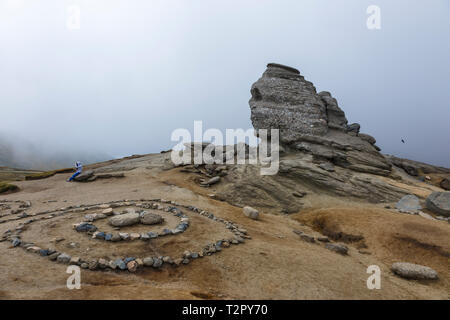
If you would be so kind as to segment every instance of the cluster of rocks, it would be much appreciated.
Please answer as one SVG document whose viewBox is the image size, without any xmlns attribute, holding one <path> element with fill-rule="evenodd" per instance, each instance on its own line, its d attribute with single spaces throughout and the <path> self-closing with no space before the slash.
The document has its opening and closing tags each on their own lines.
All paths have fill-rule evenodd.
<svg viewBox="0 0 450 320">
<path fill-rule="evenodd" d="M 148 241 L 163 236 L 180 234 L 188 229 L 189 225 L 189 218 L 179 208 L 171 206 L 167 207 L 163 207 L 158 203 L 152 203 L 150 208 L 172 213 L 176 217 L 180 218 L 180 223 L 173 229 L 168 229 L 166 228 L 159 232 L 150 231 L 141 233 L 128 233 L 124 232 L 112 233 L 101 231 L 93 224 L 89 221 L 94 221 L 112 216 L 109 220 L 109 223 L 114 227 L 120 227 L 131 226 L 140 223 L 146 225 L 161 224 L 164 220 L 161 216 L 144 210 L 139 210 L 136 212 L 132 209 L 128 209 L 118 213 L 111 208 L 105 209 L 101 214 L 85 215 L 85 221 L 80 223 L 74 224 L 73 227 L 77 232 L 84 232 L 92 236 L 93 239 L 97 239 L 114 242 L 132 240 L 139 240 Z"/>
<path fill-rule="evenodd" d="M 437 215 L 436 219 L 444 221 L 450 221 L 450 192 L 433 192 L 427 197 L 425 202 L 426 208 L 432 212 Z M 435 220 L 434 218 L 426 213 L 422 212 L 422 206 L 418 197 L 414 195 L 410 194 L 403 197 L 396 203 L 396 208 L 399 212 L 408 214 L 419 215 L 423 217 L 428 219 Z"/>
<path fill-rule="evenodd" d="M 29 215 L 24 211 L 26 210 L 30 208 L 31 208 L 32 204 L 30 201 L 14 200 L 0 200 L 0 217 L 4 217 L 14 215 L 19 215 L 12 219 L 14 220 L 17 219 L 21 219 L 26 217 Z M 2 220 L 0 223 L 6 222 L 11 220 Z"/>
<path fill-rule="evenodd" d="M 94 181 L 98 179 L 106 179 L 117 178 L 121 178 L 125 177 L 124 173 L 96 173 L 92 170 L 88 170 L 84 172 L 74 178 L 74 181 L 81 182 L 90 182 Z"/>
<path fill-rule="evenodd" d="M 179 171 L 183 172 L 199 174 L 202 178 L 199 181 L 200 186 L 205 187 L 209 187 L 220 182 L 221 181 L 221 177 L 225 177 L 228 173 L 228 169 L 227 165 L 221 164 L 196 164 L 192 165 L 183 165 L 183 168 Z M 191 147 L 194 148 L 195 143 L 193 143 Z M 202 148 L 205 144 L 201 144 Z"/>
<path fill-rule="evenodd" d="M 341 243 L 332 243 L 329 238 L 325 236 L 317 237 L 310 235 L 298 230 L 292 230 L 295 234 L 299 235 L 302 240 L 309 243 L 324 243 L 324 247 L 329 250 L 333 251 L 342 255 L 347 255 L 348 253 L 348 247 L 345 245 Z"/>
<path fill-rule="evenodd" d="M 22 223 L 13 230 L 8 230 L 2 235 L 1 241 L 10 241 L 13 247 L 20 247 L 28 252 L 35 253 L 58 263 L 78 265 L 84 269 L 97 270 L 102 270 L 106 269 L 115 270 L 127 270 L 130 272 L 135 272 L 141 267 L 147 267 L 160 268 L 165 264 L 176 266 L 185 265 L 191 262 L 192 260 L 217 253 L 230 246 L 245 243 L 245 239 L 251 239 L 246 230 L 242 228 L 232 221 L 217 217 L 212 213 L 193 206 L 180 204 L 174 201 L 159 199 L 141 199 L 139 200 L 122 200 L 96 204 L 92 205 L 81 205 L 71 206 L 55 210 L 34 213 L 31 219 Z M 180 209 L 175 207 L 181 207 L 217 222 L 224 224 L 226 228 L 232 232 L 234 236 L 227 239 L 222 239 L 208 244 L 200 251 L 185 251 L 179 258 L 173 258 L 168 256 L 148 257 L 127 257 L 110 260 L 104 258 L 94 259 L 83 259 L 82 257 L 72 256 L 64 252 L 59 252 L 50 248 L 45 249 L 38 246 L 31 242 L 27 242 L 22 239 L 21 234 L 26 228 L 30 224 L 36 221 L 48 219 L 72 213 L 77 213 L 86 211 L 103 209 L 102 215 L 107 216 L 114 208 L 132 206 L 150 209 L 156 208 L 167 212 L 171 212 L 175 215 L 179 215 L 184 219 L 188 218 Z M 90 227 L 88 222 L 84 224 L 77 225 L 78 228 L 85 229 L 87 233 L 93 231 L 94 227 Z M 170 204 L 168 207 L 161 204 Z M 184 220 L 182 223 L 188 222 L 188 220 Z"/>
</svg>

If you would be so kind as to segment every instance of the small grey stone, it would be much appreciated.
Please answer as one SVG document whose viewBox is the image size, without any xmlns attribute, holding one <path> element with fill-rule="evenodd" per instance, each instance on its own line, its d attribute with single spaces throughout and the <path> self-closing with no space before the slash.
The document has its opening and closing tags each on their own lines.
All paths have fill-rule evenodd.
<svg viewBox="0 0 450 320">
<path fill-rule="evenodd" d="M 153 260 L 154 260 L 153 266 L 154 268 L 158 268 L 162 266 L 163 263 L 162 259 L 158 258 L 154 258 Z"/>
<path fill-rule="evenodd" d="M 438 279 L 438 275 L 436 271 L 431 268 L 425 266 L 404 262 L 398 262 L 391 265 L 391 269 L 393 272 L 401 277 L 408 279 L 425 280 L 434 280 Z"/>
<path fill-rule="evenodd" d="M 153 266 L 154 261 L 152 257 L 147 257 L 143 259 L 143 262 L 145 266 Z"/>
<path fill-rule="evenodd" d="M 348 247 L 342 244 L 328 243 L 325 246 L 325 248 L 343 255 L 347 255 L 348 251 Z"/>
<path fill-rule="evenodd" d="M 56 260 L 58 261 L 56 262 L 63 263 L 69 263 L 69 262 L 71 258 L 72 257 L 64 253 L 63 253 L 59 255 L 58 255 Z"/>
<path fill-rule="evenodd" d="M 258 210 L 255 209 L 251 207 L 247 206 L 246 205 L 243 209 L 244 215 L 254 220 L 258 220 L 259 218 L 259 214 Z"/>
</svg>

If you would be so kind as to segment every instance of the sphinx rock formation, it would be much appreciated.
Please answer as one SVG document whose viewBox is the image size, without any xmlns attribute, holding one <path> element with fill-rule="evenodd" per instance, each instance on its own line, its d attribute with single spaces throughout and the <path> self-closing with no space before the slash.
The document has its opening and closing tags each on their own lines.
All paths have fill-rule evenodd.
<svg viewBox="0 0 450 320">
<path fill-rule="evenodd" d="M 251 110 L 251 119 L 255 129 L 280 129 L 280 143 L 288 150 L 296 150 L 305 152 L 313 155 L 315 161 L 323 161 L 356 171 L 388 176 L 391 171 L 391 164 L 383 155 L 379 153 L 380 149 L 375 145 L 376 140 L 369 135 L 359 133 L 360 124 L 348 124 L 345 114 L 339 107 L 336 99 L 328 92 L 317 93 L 313 84 L 305 80 L 296 69 L 278 64 L 270 63 L 261 78 L 252 85 L 251 92 L 252 96 L 249 102 Z"/>
<path fill-rule="evenodd" d="M 278 129 L 282 153 L 280 157 L 278 174 L 270 176 L 260 176 L 260 167 L 253 165 L 237 165 L 229 167 L 227 176 L 217 187 L 216 196 L 235 205 L 242 206 L 249 206 L 286 213 L 298 212 L 304 205 L 304 198 L 297 196 L 306 190 L 308 194 L 314 194 L 360 198 L 370 202 L 388 201 L 396 201 L 409 192 L 389 182 L 385 177 L 396 178 L 391 162 L 380 153 L 374 138 L 366 134 L 359 133 L 359 124 L 348 124 L 345 114 L 338 104 L 337 100 L 328 92 L 317 93 L 313 84 L 305 80 L 295 68 L 271 63 L 258 81 L 252 85 L 250 103 L 252 123 L 255 129 Z"/>
</svg>

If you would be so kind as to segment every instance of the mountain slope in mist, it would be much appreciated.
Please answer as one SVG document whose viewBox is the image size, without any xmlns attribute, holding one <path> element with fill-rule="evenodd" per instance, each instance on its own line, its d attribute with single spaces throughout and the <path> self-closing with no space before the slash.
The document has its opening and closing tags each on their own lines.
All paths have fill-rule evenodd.
<svg viewBox="0 0 450 320">
<path fill-rule="evenodd" d="M 99 162 L 111 159 L 111 156 L 100 152 L 73 150 L 68 149 L 59 150 L 37 145 L 16 137 L 12 138 L 4 135 L 0 135 L 0 166 L 15 168 L 42 170 L 49 170 L 67 167 L 72 167 L 76 161 L 80 161 L 85 164 Z"/>
</svg>

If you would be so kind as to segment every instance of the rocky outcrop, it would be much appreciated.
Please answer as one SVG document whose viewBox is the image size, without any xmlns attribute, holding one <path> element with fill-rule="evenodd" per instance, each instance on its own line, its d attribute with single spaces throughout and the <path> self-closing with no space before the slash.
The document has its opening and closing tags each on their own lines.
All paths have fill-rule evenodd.
<svg viewBox="0 0 450 320">
<path fill-rule="evenodd" d="M 298 70 L 285 66 L 271 63 L 258 81 L 252 85 L 251 91 L 252 97 L 249 102 L 251 110 L 251 119 L 255 129 L 280 129 L 280 143 L 289 150 L 312 154 L 315 160 L 326 160 L 336 165 L 355 171 L 387 176 L 391 173 L 391 163 L 379 152 L 379 148 L 375 146 L 376 140 L 368 134 L 359 134 L 360 124 L 354 124 L 348 125 L 344 111 L 339 107 L 336 99 L 328 92 L 317 93 L 313 84 L 305 80 Z"/>
<path fill-rule="evenodd" d="M 418 176 L 422 174 L 438 173 L 443 174 L 450 174 L 450 169 L 445 168 L 437 166 L 435 166 L 420 162 L 406 159 L 404 159 L 389 155 L 384 156 L 394 165 L 402 169 L 407 173 L 412 176 Z"/>
<path fill-rule="evenodd" d="M 444 189 L 445 190 L 449 190 L 450 192 L 450 179 L 447 178 L 443 179 L 440 183 L 440 187 Z"/>
</svg>

